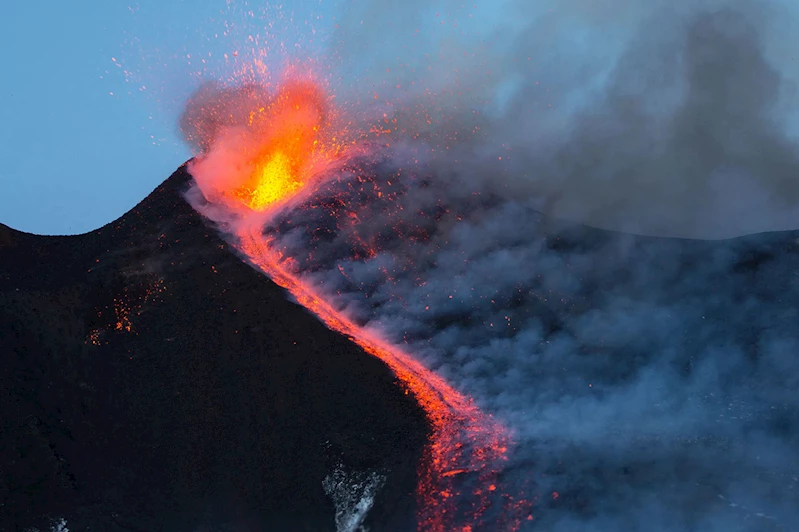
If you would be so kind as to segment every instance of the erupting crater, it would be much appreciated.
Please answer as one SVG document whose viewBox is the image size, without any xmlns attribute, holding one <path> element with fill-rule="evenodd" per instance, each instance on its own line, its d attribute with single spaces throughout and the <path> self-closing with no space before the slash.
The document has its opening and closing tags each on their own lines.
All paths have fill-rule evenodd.
<svg viewBox="0 0 799 532">
<path fill-rule="evenodd" d="M 335 135 L 337 116 L 323 87 L 316 81 L 298 79 L 285 82 L 277 92 L 270 93 L 266 87 L 250 84 L 238 88 L 218 90 L 211 88 L 215 93 L 210 96 L 201 93 L 195 98 L 213 101 L 198 103 L 198 112 L 184 115 L 183 129 L 195 131 L 190 137 L 200 145 L 202 153 L 196 162 L 212 170 L 193 174 L 206 198 L 244 216 L 254 212 L 263 212 L 278 206 L 308 190 L 313 180 L 338 161 L 347 147 L 346 129 Z"/>
<path fill-rule="evenodd" d="M 324 93 L 314 84 L 296 82 L 283 87 L 278 94 L 263 106 L 250 112 L 248 125 L 256 130 L 261 139 L 261 145 L 255 150 L 254 171 L 245 183 L 231 192 L 254 211 L 261 211 L 282 199 L 292 196 L 305 185 L 315 157 L 320 154 L 316 151 L 318 141 L 317 137 L 326 115 L 326 105 Z"/>
</svg>

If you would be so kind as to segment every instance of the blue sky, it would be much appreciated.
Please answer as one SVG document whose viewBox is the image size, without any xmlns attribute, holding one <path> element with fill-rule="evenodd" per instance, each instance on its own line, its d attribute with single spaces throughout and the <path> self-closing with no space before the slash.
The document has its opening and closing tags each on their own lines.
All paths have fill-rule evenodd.
<svg viewBox="0 0 799 532">
<path fill-rule="evenodd" d="M 113 220 L 138 202 L 188 155 L 174 135 L 169 121 L 148 119 L 152 112 L 146 99 L 125 97 L 128 88 L 122 76 L 104 74 L 112 65 L 111 57 L 119 55 L 132 16 L 125 5 L 108 2 L 51 2 L 46 10 L 40 3 L 15 2 L 0 20 L 0 50 L 4 51 L 4 73 L 0 80 L 0 181 L 3 193 L 0 197 L 0 222 L 21 230 L 38 233 L 65 234 L 85 232 Z M 166 139 L 155 143 L 151 136 Z"/>
<path fill-rule="evenodd" d="M 89 231 L 118 218 L 142 199 L 190 155 L 177 134 L 176 123 L 183 101 L 198 84 L 198 69 L 213 70 L 214 59 L 235 48 L 251 33 L 267 23 L 258 15 L 246 21 L 246 5 L 233 14 L 224 0 L 142 0 L 132 3 L 81 1 L 71 2 L 14 2 L 4 8 L 0 23 L 0 52 L 4 58 L 0 87 L 0 222 L 20 230 L 46 234 L 74 234 Z M 325 12 L 318 2 L 306 2 L 305 13 Z M 230 22 L 235 24 L 227 36 L 220 34 Z M 204 66 L 195 58 L 212 55 Z"/>
<path fill-rule="evenodd" d="M 292 56 L 311 56 L 325 45 L 327 32 L 342 18 L 341 6 L 359 3 L 355 0 L 288 0 L 271 7 L 267 2 L 239 0 L 142 0 L 128 3 L 79 0 L 72 2 L 12 3 L 0 18 L 0 51 L 5 61 L 0 90 L 0 222 L 20 230 L 44 234 L 76 234 L 94 230 L 127 212 L 191 155 L 180 139 L 176 124 L 183 104 L 203 78 L 228 77 L 236 65 L 249 62 L 248 51 L 268 48 L 276 64 Z M 368 62 L 373 53 L 375 64 L 396 60 L 397 48 L 386 43 L 393 15 L 383 13 L 383 24 L 365 24 L 360 17 L 352 18 L 373 42 L 369 48 L 356 50 Z M 404 10 L 425 21 L 434 29 L 443 22 L 434 8 L 419 0 L 413 0 Z M 463 20 L 462 27 L 486 24 L 496 4 L 484 3 L 477 18 Z M 364 64 L 348 60 L 347 79 L 357 79 Z M 402 32 L 394 39 L 405 48 L 407 35 Z M 258 46 L 248 40 L 252 34 L 258 39 Z M 400 33 L 409 28 L 399 23 Z"/>
<path fill-rule="evenodd" d="M 355 54 L 338 73 L 346 78 L 340 88 L 368 89 L 392 64 L 432 54 L 455 33 L 483 31 L 492 47 L 497 35 L 491 33 L 499 19 L 514 27 L 514 12 L 496 7 L 516 0 L 494 0 L 467 5 L 456 30 L 439 34 L 439 9 L 426 0 L 407 0 L 400 4 L 361 0 L 288 0 L 273 7 L 262 1 L 230 0 L 141 0 L 132 3 L 91 1 L 51 2 L 14 2 L 5 7 L 0 22 L 0 51 L 3 61 L 0 94 L 0 222 L 24 231 L 49 234 L 73 234 L 89 231 L 115 219 L 135 205 L 191 155 L 178 136 L 176 122 L 185 101 L 203 78 L 228 78 L 236 66 L 249 63 L 248 51 L 269 49 L 271 62 L 308 56 L 325 46 L 327 31 L 342 19 L 341 5 L 367 5 L 363 17 L 358 11 L 341 23 L 358 35 L 349 49 Z M 650 10 L 643 4 L 619 0 L 535 0 L 523 5 L 525 22 L 555 9 L 554 27 L 543 26 L 541 40 L 523 55 L 536 55 L 538 76 L 558 104 L 547 116 L 563 124 L 603 83 L 629 36 Z M 781 16 L 771 22 L 765 45 L 772 60 L 792 81 L 782 89 L 793 91 L 777 109 L 793 136 L 799 137 L 796 101 L 799 71 L 795 57 L 795 17 Z M 599 76 L 590 83 L 573 83 L 586 65 L 600 65 Z M 496 96 L 500 99 L 516 89 L 511 75 Z M 418 41 L 411 30 L 426 24 L 428 40 Z M 783 5 L 793 14 L 796 5 L 788 0 L 774 0 L 773 6 Z M 729 0 L 701 0 L 703 4 L 724 4 Z M 625 7 L 622 11 L 603 8 L 617 3 Z M 550 120 L 542 114 L 535 119 L 542 124 Z M 436 70 L 427 76 L 426 82 L 435 81 Z M 656 0 L 652 5 L 672 5 L 665 0 Z"/>
</svg>

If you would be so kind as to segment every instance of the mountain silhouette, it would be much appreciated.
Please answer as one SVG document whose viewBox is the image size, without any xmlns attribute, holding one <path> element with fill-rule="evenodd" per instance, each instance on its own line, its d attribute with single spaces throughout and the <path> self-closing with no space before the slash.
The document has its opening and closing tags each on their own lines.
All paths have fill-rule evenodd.
<svg viewBox="0 0 799 532">
<path fill-rule="evenodd" d="M 415 530 L 417 472 L 431 429 L 424 412 L 383 363 L 323 324 L 265 276 L 246 264 L 182 196 L 192 180 L 184 165 L 129 213 L 96 231 L 76 236 L 38 236 L 0 227 L 0 531 L 50 530 L 53 520 L 64 518 L 70 530 L 147 531 L 335 530 L 343 507 L 354 509 L 367 478 L 384 478 L 364 525 L 373 531 Z M 600 348 L 566 354 L 583 361 L 593 382 L 626 383 L 672 346 L 678 352 L 667 361 L 676 401 L 693 401 L 691 379 L 706 378 L 709 389 L 743 397 L 740 404 L 716 404 L 721 398 L 702 396 L 707 412 L 725 414 L 714 449 L 741 443 L 745 459 L 753 449 L 764 456 L 762 470 L 740 468 L 740 486 L 768 491 L 794 477 L 799 415 L 792 394 L 796 380 L 799 232 L 764 233 L 717 242 L 633 236 L 548 220 L 539 227 L 547 257 L 584 257 L 579 304 L 562 305 L 558 298 L 518 300 L 515 317 L 534 316 L 548 340 L 583 323 L 580 332 L 598 335 Z M 697 507 L 734 504 L 717 497 L 712 478 L 692 492 L 679 483 L 692 471 L 726 472 L 725 455 L 704 453 L 703 442 L 686 441 L 679 432 L 675 452 L 649 456 L 642 442 L 641 454 L 614 460 L 613 441 L 603 455 L 592 448 L 549 442 L 555 466 L 533 453 L 515 474 L 526 479 L 568 477 L 571 481 L 537 501 L 535 526 L 545 527 L 548 510 L 584 517 L 603 511 L 610 497 L 630 491 L 656 495 L 664 488 L 686 491 Z M 750 529 L 775 529 L 779 521 L 735 501 L 734 505 L 762 517 Z M 629 319 L 596 327 L 620 305 Z M 536 373 L 518 373 L 517 388 L 534 388 Z M 682 344 L 656 337 L 666 329 L 686 339 Z M 792 486 L 779 501 L 796 499 Z M 668 315 L 661 310 L 683 309 L 685 315 Z M 561 418 L 566 422 L 574 413 L 565 406 Z M 601 386 L 591 387 L 601 405 Z M 575 319 L 594 310 L 593 320 Z M 471 319 L 454 313 L 450 321 Z M 771 462 L 787 458 L 779 468 Z"/>
<path fill-rule="evenodd" d="M 322 482 L 337 471 L 355 476 L 373 471 L 386 479 L 365 522 L 374 530 L 394 530 L 414 527 L 416 471 L 429 429 L 424 413 L 383 364 L 340 335 L 329 330 L 308 311 L 287 299 L 283 290 L 238 258 L 181 196 L 191 179 L 184 165 L 125 216 L 93 232 L 75 236 L 37 236 L 0 226 L 0 388 L 2 392 L 0 449 L 0 530 L 49 530 L 53 519 L 65 518 L 70 530 L 314 530 L 335 530 L 335 504 Z"/>
</svg>

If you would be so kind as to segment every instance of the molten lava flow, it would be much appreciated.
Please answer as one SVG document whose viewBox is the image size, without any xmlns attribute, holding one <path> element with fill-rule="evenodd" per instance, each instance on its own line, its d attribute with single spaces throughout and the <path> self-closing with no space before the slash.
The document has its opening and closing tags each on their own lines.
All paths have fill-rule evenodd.
<svg viewBox="0 0 799 532">
<path fill-rule="evenodd" d="M 516 530 L 523 518 L 529 518 L 527 501 L 514 499 L 496 488 L 499 473 L 507 454 L 509 439 L 502 427 L 480 411 L 472 401 L 452 388 L 440 377 L 409 355 L 361 328 L 331 305 L 312 287 L 284 266 L 289 263 L 271 240 L 262 234 L 263 217 L 255 217 L 259 222 L 236 224 L 237 248 L 251 263 L 292 294 L 298 302 L 313 312 L 330 328 L 348 336 L 367 352 L 383 361 L 399 378 L 408 393 L 412 393 L 425 411 L 432 426 L 432 433 L 420 466 L 418 491 L 418 530 L 441 532 L 473 530 L 477 528 Z M 286 201 L 310 189 L 319 168 L 332 162 L 343 145 L 340 134 L 334 134 L 327 117 L 329 110 L 322 92 L 313 83 L 294 83 L 287 85 L 263 105 L 257 105 L 248 114 L 244 137 L 233 136 L 234 143 L 224 136 L 190 169 L 206 198 L 211 201 L 219 200 L 239 213 L 262 211 L 269 215 Z M 205 176 L 200 164 L 213 169 L 210 177 Z M 475 485 L 468 493 L 461 493 L 459 486 Z M 486 521 L 489 508 L 500 517 Z M 224 155 L 228 149 L 234 158 Z"/>
<path fill-rule="evenodd" d="M 501 464 L 506 458 L 509 440 L 502 427 L 480 411 L 472 402 L 447 384 L 442 378 L 426 368 L 411 356 L 359 327 L 329 304 L 310 286 L 281 266 L 285 259 L 261 233 L 258 226 L 238 233 L 238 247 L 254 265 L 269 276 L 275 283 L 288 290 L 298 302 L 313 312 L 329 327 L 347 336 L 366 351 L 384 362 L 397 376 L 408 392 L 413 394 L 425 411 L 432 426 L 432 434 L 419 470 L 420 481 L 417 492 L 419 510 L 418 529 L 432 532 L 466 531 L 486 526 L 493 530 L 499 529 L 516 530 L 520 525 L 522 517 L 528 518 L 529 503 L 498 492 L 496 485 Z M 456 486 L 466 484 L 458 481 L 465 475 L 475 475 L 477 486 L 472 493 L 475 497 L 470 508 L 458 507 L 460 493 Z M 489 525 L 483 521 L 483 514 L 498 499 L 503 507 L 501 519 Z"/>
</svg>

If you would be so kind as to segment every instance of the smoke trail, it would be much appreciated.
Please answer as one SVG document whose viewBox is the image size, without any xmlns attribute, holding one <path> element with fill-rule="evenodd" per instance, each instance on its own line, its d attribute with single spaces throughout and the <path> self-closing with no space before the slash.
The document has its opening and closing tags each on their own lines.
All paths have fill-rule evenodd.
<svg viewBox="0 0 799 532">
<path fill-rule="evenodd" d="M 706 1 L 675 7 L 671 3 L 573 0 L 555 3 L 504 2 L 489 12 L 453 4 L 354 2 L 330 40 L 335 90 L 360 130 L 381 119 L 394 130 L 380 137 L 381 152 L 365 156 L 266 223 L 265 232 L 292 259 L 294 272 L 364 326 L 398 342 L 513 428 L 519 447 L 506 472 L 507 483 L 530 482 L 540 497 L 532 526 L 550 530 L 777 530 L 799 523 L 799 401 L 793 392 L 799 384 L 796 272 L 799 252 L 795 233 L 769 234 L 716 242 L 637 237 L 571 225 L 556 218 L 647 234 L 718 237 L 796 226 L 799 158 L 794 131 L 794 72 L 780 50 L 797 48 L 787 21 L 796 13 L 777 3 Z M 191 170 L 199 179 L 213 179 L 221 170 L 199 163 Z"/>
<path fill-rule="evenodd" d="M 596 225 L 642 233 L 678 236 L 720 237 L 796 226 L 796 77 L 795 61 L 781 55 L 796 44 L 795 34 L 785 21 L 795 20 L 795 11 L 775 2 L 705 1 L 681 5 L 663 1 L 639 3 L 620 0 L 547 2 L 517 2 L 510 0 L 474 9 L 446 2 L 418 4 L 419 11 L 393 4 L 359 2 L 333 39 L 335 53 L 378 90 L 393 90 L 407 97 L 423 98 L 428 90 L 435 94 L 441 132 L 452 131 L 458 122 L 472 120 L 475 109 L 483 115 L 483 135 L 467 145 L 452 146 L 461 162 L 458 171 L 473 170 L 474 179 L 509 197 L 527 196 L 555 215 Z M 454 156 L 440 163 L 450 167 Z"/>
<path fill-rule="evenodd" d="M 357 212 L 357 220 L 317 208 L 296 208 L 268 232 L 270 237 L 280 234 L 285 253 L 297 259 L 296 271 L 346 311 L 423 358 L 426 363 L 513 428 L 519 445 L 510 469 L 522 478 L 533 478 L 540 497 L 558 496 L 537 515 L 548 527 L 647 530 L 761 530 L 769 518 L 785 527 L 796 520 L 799 429 L 799 409 L 792 391 L 797 384 L 796 281 L 793 272 L 799 264 L 799 246 L 791 235 L 779 234 L 718 243 L 641 238 L 577 228 L 556 228 L 527 207 L 494 197 L 444 204 L 436 185 L 393 192 L 403 209 L 389 208 L 376 197 L 357 203 L 375 184 L 385 197 L 393 194 L 385 182 L 396 178 L 377 172 L 361 186 L 336 183 L 308 205 L 329 205 L 340 200 L 343 210 Z"/>
</svg>

